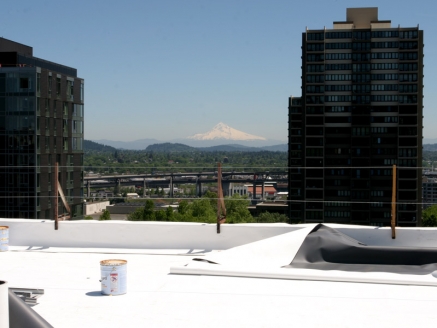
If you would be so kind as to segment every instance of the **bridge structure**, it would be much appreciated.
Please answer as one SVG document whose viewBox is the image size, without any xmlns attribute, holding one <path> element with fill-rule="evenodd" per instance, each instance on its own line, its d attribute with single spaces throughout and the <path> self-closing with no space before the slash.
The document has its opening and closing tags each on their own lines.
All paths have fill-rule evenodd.
<svg viewBox="0 0 437 328">
<path fill-rule="evenodd" d="M 87 189 L 87 196 L 91 197 L 91 188 L 105 188 L 118 186 L 119 188 L 122 186 L 142 185 L 143 189 L 143 197 L 145 197 L 147 188 L 165 187 L 169 187 L 169 197 L 174 198 L 174 184 L 196 184 L 196 197 L 202 197 L 202 184 L 209 183 L 217 183 L 217 171 L 193 172 L 177 173 L 168 172 L 149 174 L 140 174 L 101 176 L 87 176 L 83 179 Z M 273 182 L 288 182 L 288 171 L 263 171 L 241 172 L 232 171 L 228 172 L 222 172 L 222 186 L 223 190 L 229 190 L 230 183 L 252 183 L 255 191 L 257 186 L 262 186 L 262 197 L 264 197 L 264 188 L 266 183 Z"/>
</svg>

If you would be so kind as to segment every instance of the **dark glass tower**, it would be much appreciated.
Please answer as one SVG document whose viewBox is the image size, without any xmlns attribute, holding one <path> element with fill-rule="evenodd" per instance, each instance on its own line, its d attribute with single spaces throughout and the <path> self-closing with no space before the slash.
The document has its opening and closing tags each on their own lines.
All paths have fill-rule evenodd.
<svg viewBox="0 0 437 328">
<path fill-rule="evenodd" d="M 77 77 L 76 69 L 54 63 L 34 57 L 32 48 L 0 37 L 0 218 L 31 218 L 52 219 L 54 202 L 54 183 L 58 178 L 74 217 L 82 216 L 83 196 L 83 151 L 82 147 L 84 128 L 83 121 L 84 107 L 84 80 Z M 54 177 L 54 164 L 59 163 L 59 177 Z M 59 201 L 59 214 L 67 213 L 61 201 Z"/>
<path fill-rule="evenodd" d="M 422 153 L 423 71 L 423 31 L 416 27 L 392 27 L 391 22 L 378 20 L 378 8 L 347 8 L 347 18 L 345 22 L 334 22 L 333 29 L 308 30 L 302 34 L 302 96 L 289 98 L 289 214 L 292 222 L 329 222 L 376 225 L 381 226 L 389 224 L 391 216 L 392 182 L 393 165 L 397 165 L 397 224 L 403 226 L 415 226 L 421 222 L 421 171 Z"/>
</svg>

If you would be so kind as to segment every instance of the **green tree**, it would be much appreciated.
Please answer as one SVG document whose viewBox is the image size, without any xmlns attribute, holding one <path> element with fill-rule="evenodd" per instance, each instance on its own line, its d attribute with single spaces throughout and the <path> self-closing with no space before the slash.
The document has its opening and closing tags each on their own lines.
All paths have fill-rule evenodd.
<svg viewBox="0 0 437 328">
<path fill-rule="evenodd" d="M 188 201 L 184 200 L 183 200 L 179 203 L 178 208 L 178 213 L 182 215 L 186 215 L 187 214 L 189 210 L 189 206 Z"/>
<path fill-rule="evenodd" d="M 155 220 L 158 221 L 167 221 L 166 211 L 162 210 L 159 210 L 154 212 Z"/>
<path fill-rule="evenodd" d="M 166 217 L 167 221 L 174 221 L 174 213 L 173 208 L 169 206 L 168 208 L 167 206 L 166 213 Z"/>
<path fill-rule="evenodd" d="M 110 213 L 109 211 L 105 209 L 105 211 L 104 209 L 101 215 L 100 214 L 99 220 L 111 220 Z"/>
<path fill-rule="evenodd" d="M 196 200 L 191 203 L 192 216 L 197 220 L 195 221 L 208 222 L 215 219 L 213 218 L 216 218 L 216 211 L 211 205 L 209 200 L 205 198 L 204 198 Z"/>
<path fill-rule="evenodd" d="M 154 203 L 152 200 L 148 199 L 145 204 L 143 212 L 143 220 L 146 221 L 154 221 L 155 219 Z"/>
<path fill-rule="evenodd" d="M 142 221 L 144 216 L 144 208 L 139 208 L 134 211 L 135 212 L 130 213 L 127 217 L 128 220 L 133 221 Z"/>
<path fill-rule="evenodd" d="M 203 196 L 204 198 L 208 198 L 210 201 L 211 206 L 215 208 L 217 207 L 217 197 L 218 199 L 217 193 L 213 192 L 212 192 L 209 190 L 207 190 Z"/>
<path fill-rule="evenodd" d="M 422 226 L 425 227 L 437 227 L 437 205 L 434 205 L 422 211 Z"/>
<path fill-rule="evenodd" d="M 225 198 L 225 204 L 227 217 L 226 222 L 231 223 L 247 223 L 254 222 L 254 220 L 248 209 L 248 206 L 251 202 L 245 197 L 240 196 L 237 192 L 231 197 Z"/>
</svg>

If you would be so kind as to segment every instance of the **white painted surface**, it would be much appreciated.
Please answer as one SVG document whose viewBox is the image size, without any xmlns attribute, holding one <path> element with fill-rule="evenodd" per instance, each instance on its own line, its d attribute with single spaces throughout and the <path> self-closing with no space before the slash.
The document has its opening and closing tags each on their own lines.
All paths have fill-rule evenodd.
<svg viewBox="0 0 437 328">
<path fill-rule="evenodd" d="M 45 220 L 1 219 L 0 225 L 9 225 L 9 246 L 69 247 L 90 248 L 117 248 L 140 249 L 226 249 L 303 228 L 302 226 L 283 224 L 248 224 L 222 225 L 220 234 L 216 234 L 216 225 L 199 223 L 145 222 L 117 221 L 59 221 L 59 230 L 54 230 L 54 221 Z"/>
<path fill-rule="evenodd" d="M 313 229 L 313 225 L 302 229 L 258 241 L 229 249 L 225 251 L 216 252 L 206 255 L 205 259 L 219 264 L 220 265 L 209 264 L 210 267 L 214 268 L 236 268 L 253 270 L 271 268 L 279 268 L 290 263 L 294 258 L 302 243 L 306 237 Z M 207 264 L 194 261 L 188 266 Z"/>
<path fill-rule="evenodd" d="M 1 255 L 9 265 L 6 269 L 2 268 L 0 275 L 9 281 L 11 287 L 42 288 L 46 291 L 33 309 L 55 327 L 258 327 L 434 327 L 437 319 L 437 291 L 436 287 L 311 281 L 187 275 L 169 275 L 169 267 L 188 263 L 190 259 L 185 256 L 129 254 L 116 256 L 127 260 L 129 264 L 129 290 L 127 294 L 113 297 L 100 296 L 100 260 L 107 259 L 109 254 L 81 253 L 81 249 L 71 249 L 70 253 L 50 253 L 12 250 Z"/>
<path fill-rule="evenodd" d="M 85 215 L 89 215 L 102 212 L 102 211 L 107 208 L 105 207 L 110 205 L 110 202 L 108 201 L 103 201 L 101 202 L 85 203 Z"/>
<path fill-rule="evenodd" d="M 10 287 L 41 288 L 46 291 L 33 309 L 55 327 L 292 327 L 434 327 L 437 320 L 437 288 L 428 286 L 396 285 L 349 282 L 294 280 L 169 274 L 169 267 L 181 267 L 191 262 L 191 257 L 213 258 L 222 256 L 223 251 L 200 253 L 197 249 L 205 250 L 219 244 L 224 250 L 264 236 L 286 233 L 295 228 L 305 229 L 311 225 L 290 226 L 284 225 L 224 225 L 220 236 L 215 235 L 215 225 L 185 224 L 175 224 L 122 222 L 84 222 L 60 222 L 60 230 L 53 231 L 53 222 L 23 220 L 1 220 L 0 224 L 9 225 L 12 245 L 9 252 L 0 253 L 1 261 L 8 264 L 0 266 L 0 279 L 8 281 Z M 100 282 L 100 261 L 110 258 L 122 258 L 129 262 L 128 294 L 112 297 L 102 296 Z M 416 231 L 412 229 L 411 236 L 405 236 L 403 243 L 412 243 L 415 237 L 430 245 L 437 230 Z M 271 265 L 283 260 L 282 255 L 267 250 L 263 255 L 267 259 L 272 256 Z M 159 245 L 173 246 L 165 249 L 141 247 L 152 242 L 152 234 L 158 234 L 153 240 Z M 121 231 L 123 237 L 115 240 L 107 237 L 107 233 Z M 280 238 L 284 247 L 294 247 L 283 234 Z M 372 236 L 372 229 L 362 228 L 362 236 Z M 304 231 L 296 230 L 295 235 L 305 235 Z M 358 227 L 354 234 L 360 234 Z M 266 245 L 272 241 L 264 240 Z M 33 242 L 26 245 L 26 240 Z M 194 244 L 203 246 L 198 248 Z"/>
<path fill-rule="evenodd" d="M 236 247 L 231 249 L 205 256 L 202 261 L 192 261 L 186 265 L 170 267 L 170 272 L 176 274 L 183 274 L 206 275 L 260 278 L 329 281 L 358 282 L 380 284 L 387 284 L 437 286 L 437 278 L 431 274 L 425 275 L 401 274 L 378 272 L 355 272 L 327 270 L 294 269 L 282 267 L 290 264 L 293 260 L 306 236 L 312 231 L 314 224 L 305 228 L 270 238 Z M 415 230 L 409 230 L 409 233 L 404 232 L 400 234 L 397 245 L 402 246 L 412 244 L 416 247 L 422 246 L 418 240 L 425 235 L 430 238 L 423 238 L 426 243 L 437 236 L 437 229 L 432 229 L 426 232 L 420 233 Z M 358 229 L 354 227 L 353 231 L 359 240 L 365 239 L 374 241 L 369 237 L 368 232 L 375 229 Z M 381 239 L 388 239 L 387 243 L 392 240 L 390 235 L 378 232 Z M 341 225 L 335 225 L 336 229 L 340 230 Z"/>
<path fill-rule="evenodd" d="M 237 277 L 278 279 L 301 280 L 326 281 L 336 282 L 355 283 L 389 284 L 398 285 L 432 286 L 437 288 L 437 279 L 433 274 L 423 275 L 417 275 L 399 274 L 379 272 L 354 272 L 330 270 L 331 271 L 303 269 L 275 268 L 269 267 L 265 269 L 259 268 L 250 268 L 222 266 L 196 261 L 186 266 L 181 266 L 171 267 L 170 272 L 174 274 L 182 274 L 203 275 L 218 276 Z"/>
<path fill-rule="evenodd" d="M 285 224 L 225 224 L 221 226 L 222 234 L 216 234 L 216 224 L 192 223 L 158 222 L 108 221 L 93 221 L 89 220 L 59 222 L 59 230 L 54 230 L 54 221 L 46 220 L 0 219 L 0 225 L 9 225 L 9 246 L 71 247 L 90 248 L 164 249 L 192 249 L 223 250 L 257 241 L 308 227 L 314 227 L 314 224 L 289 225 Z M 356 239 L 369 245 L 400 246 L 406 246 L 437 247 L 437 228 L 397 228 L 397 238 L 392 240 L 390 228 L 327 224 L 330 226 Z"/>
</svg>

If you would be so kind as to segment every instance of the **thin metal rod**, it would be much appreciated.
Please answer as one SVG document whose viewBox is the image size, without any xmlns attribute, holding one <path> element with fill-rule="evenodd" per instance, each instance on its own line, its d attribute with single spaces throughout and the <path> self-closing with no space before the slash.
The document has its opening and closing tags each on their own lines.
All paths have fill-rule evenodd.
<svg viewBox="0 0 437 328">
<path fill-rule="evenodd" d="M 392 235 L 392 239 L 395 239 L 396 237 L 396 233 L 395 229 L 396 223 L 396 165 L 393 165 L 393 169 L 392 186 L 392 198 L 391 217 L 391 225 Z"/>
<path fill-rule="evenodd" d="M 222 176 L 221 167 L 221 163 L 218 163 L 217 179 L 218 187 L 217 191 L 218 195 L 217 200 L 217 231 L 218 235 L 220 232 L 220 228 L 221 212 L 221 199 L 222 195 L 221 184 L 221 174 Z"/>
<path fill-rule="evenodd" d="M 56 162 L 55 165 L 55 176 L 53 180 L 52 178 L 54 185 L 54 208 L 54 212 L 55 226 L 55 230 L 58 230 L 58 162 Z"/>
</svg>

